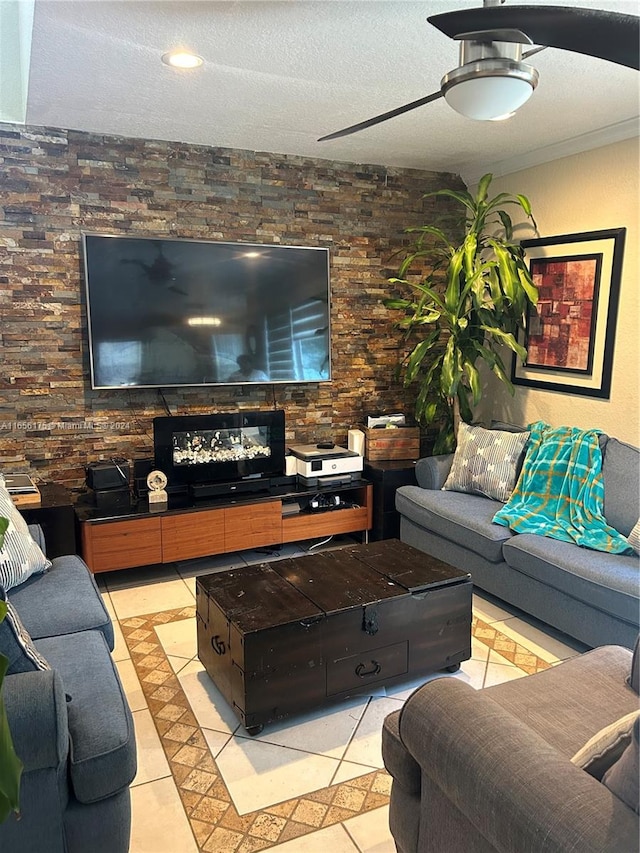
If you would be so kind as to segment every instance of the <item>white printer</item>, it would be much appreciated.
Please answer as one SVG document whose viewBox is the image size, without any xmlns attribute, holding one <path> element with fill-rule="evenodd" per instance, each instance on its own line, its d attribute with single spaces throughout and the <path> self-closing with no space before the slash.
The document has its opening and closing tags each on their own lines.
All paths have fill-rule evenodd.
<svg viewBox="0 0 640 853">
<path fill-rule="evenodd" d="M 359 474 L 363 469 L 363 457 L 359 454 L 346 448 L 335 446 L 330 446 L 326 443 L 322 445 L 298 445 L 290 446 L 289 451 L 296 459 L 296 471 L 303 484 L 313 486 L 320 479 L 323 483 L 336 482 L 349 482 L 353 479 L 359 479 Z"/>
</svg>

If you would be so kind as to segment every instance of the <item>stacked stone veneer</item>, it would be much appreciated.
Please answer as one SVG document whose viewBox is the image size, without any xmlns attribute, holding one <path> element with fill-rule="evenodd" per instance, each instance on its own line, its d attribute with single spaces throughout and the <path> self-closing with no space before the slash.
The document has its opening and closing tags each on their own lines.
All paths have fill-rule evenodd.
<svg viewBox="0 0 640 853">
<path fill-rule="evenodd" d="M 331 259 L 332 382 L 307 385 L 276 385 L 242 391 L 236 386 L 163 391 L 172 414 L 280 406 L 286 411 L 288 441 L 307 442 L 329 438 L 345 443 L 347 429 L 360 422 L 368 411 L 413 411 L 414 390 L 403 388 L 395 369 L 406 348 L 402 333 L 393 328 L 398 316 L 389 312 L 380 301 L 391 292 L 387 280 L 398 268 L 394 253 L 409 241 L 403 229 L 427 222 L 434 201 L 422 195 L 441 187 L 463 188 L 459 178 L 448 174 L 359 165 L 272 154 L 98 135 L 57 129 L 0 125 L 0 288 L 2 369 L 0 379 L 0 470 L 26 470 L 40 478 L 81 487 L 87 462 L 113 456 L 135 458 L 152 453 L 152 418 L 167 413 L 158 390 L 95 391 L 90 388 L 81 238 L 82 231 L 329 247 Z"/>
</svg>

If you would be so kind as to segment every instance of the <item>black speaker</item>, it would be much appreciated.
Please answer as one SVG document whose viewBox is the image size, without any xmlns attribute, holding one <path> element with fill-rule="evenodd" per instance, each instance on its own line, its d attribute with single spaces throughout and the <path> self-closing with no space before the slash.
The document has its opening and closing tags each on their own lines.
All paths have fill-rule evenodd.
<svg viewBox="0 0 640 853">
<path fill-rule="evenodd" d="M 124 459 L 114 459 L 110 461 L 91 463 L 86 467 L 86 483 L 89 488 L 95 490 L 104 490 L 129 487 L 129 465 Z"/>
<path fill-rule="evenodd" d="M 94 491 L 94 496 L 96 507 L 101 510 L 114 511 L 131 508 L 131 497 L 128 485 L 126 487 L 105 489 L 98 489 Z"/>
</svg>

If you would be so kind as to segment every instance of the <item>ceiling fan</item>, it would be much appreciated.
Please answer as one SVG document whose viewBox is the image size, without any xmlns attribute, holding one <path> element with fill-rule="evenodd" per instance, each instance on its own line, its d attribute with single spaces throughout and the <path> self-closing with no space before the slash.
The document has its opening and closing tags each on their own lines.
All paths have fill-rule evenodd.
<svg viewBox="0 0 640 853">
<path fill-rule="evenodd" d="M 538 82 L 538 70 L 522 60 L 548 47 L 559 48 L 599 58 L 638 70 L 640 62 L 640 20 L 638 16 L 584 8 L 560 6 L 519 6 L 501 7 L 505 0 L 484 0 L 484 7 L 437 14 L 426 19 L 446 36 L 460 42 L 459 66 L 442 78 L 440 90 L 392 110 L 322 137 L 318 141 L 335 139 L 363 130 L 443 97 L 452 108 L 465 116 L 480 120 L 498 120 L 509 117 L 529 99 Z M 523 54 L 523 47 L 527 45 L 538 45 Z"/>
</svg>

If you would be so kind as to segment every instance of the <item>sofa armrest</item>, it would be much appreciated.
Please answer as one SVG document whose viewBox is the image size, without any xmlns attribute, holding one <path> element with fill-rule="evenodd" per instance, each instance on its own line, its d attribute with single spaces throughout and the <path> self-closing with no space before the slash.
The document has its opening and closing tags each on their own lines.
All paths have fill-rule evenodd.
<svg viewBox="0 0 640 853">
<path fill-rule="evenodd" d="M 494 848 L 505 853 L 600 853 L 638 849 L 638 819 L 634 812 L 589 774 L 573 765 L 570 760 L 482 691 L 477 691 L 458 679 L 441 678 L 424 685 L 407 700 L 400 714 L 399 732 L 404 745 L 447 798 Z"/>
<path fill-rule="evenodd" d="M 6 677 L 3 683 L 3 696 L 15 751 L 23 764 L 25 773 L 46 768 L 57 768 L 67 761 L 69 745 L 68 723 L 66 697 L 61 677 L 57 672 L 50 670 L 18 673 Z"/>
<path fill-rule="evenodd" d="M 416 464 L 416 479 L 419 486 L 423 488 L 437 490 L 442 488 L 449 474 L 454 457 L 453 453 L 420 458 Z"/>
<path fill-rule="evenodd" d="M 46 543 L 45 539 L 44 532 L 41 526 L 37 524 L 28 525 L 29 532 L 32 538 L 40 548 L 46 557 Z"/>
</svg>

